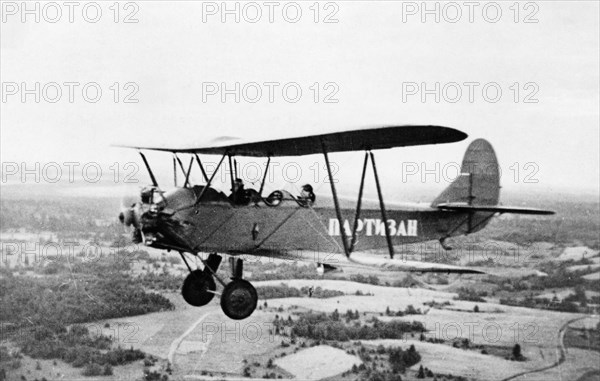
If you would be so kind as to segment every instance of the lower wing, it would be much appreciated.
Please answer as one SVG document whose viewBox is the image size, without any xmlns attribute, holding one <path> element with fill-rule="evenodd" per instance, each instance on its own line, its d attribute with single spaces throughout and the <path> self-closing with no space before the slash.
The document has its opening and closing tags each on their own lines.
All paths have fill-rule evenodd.
<svg viewBox="0 0 600 381">
<path fill-rule="evenodd" d="M 451 265 L 436 263 L 395 259 L 391 259 L 383 257 L 378 257 L 366 255 L 360 255 L 360 253 L 353 253 L 349 261 L 357 264 L 374 268 L 378 268 L 384 271 L 409 272 L 434 273 L 445 273 L 468 274 L 485 274 L 485 272 L 472 268 Z"/>
<path fill-rule="evenodd" d="M 263 253 L 255 253 L 250 255 L 261 256 L 280 259 L 315 263 L 325 272 L 337 269 L 350 268 L 376 269 L 388 272 L 409 272 L 432 273 L 476 274 L 486 274 L 486 272 L 473 268 L 436 263 L 387 258 L 379 253 L 379 255 L 361 252 L 353 252 L 349 259 L 343 254 L 339 253 L 335 254 L 330 254 L 316 253 L 305 251 L 295 251 L 292 253 L 279 252 Z"/>
</svg>

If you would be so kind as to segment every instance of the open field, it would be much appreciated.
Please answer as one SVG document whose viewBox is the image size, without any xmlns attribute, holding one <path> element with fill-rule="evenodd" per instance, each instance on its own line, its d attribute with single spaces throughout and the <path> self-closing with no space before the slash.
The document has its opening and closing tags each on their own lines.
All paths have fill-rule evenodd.
<svg viewBox="0 0 600 381">
<path fill-rule="evenodd" d="M 571 289 L 566 289 L 562 290 L 559 290 L 538 295 L 536 298 L 542 298 L 551 299 L 555 296 L 559 299 L 563 299 L 573 294 L 573 290 Z M 600 296 L 600 293 L 595 291 L 585 291 L 585 294 L 587 298 L 591 298 L 593 297 Z"/>
<path fill-rule="evenodd" d="M 580 271 L 594 271 L 600 269 L 600 264 L 591 264 L 589 265 L 577 265 L 568 267 L 567 270 L 571 272 Z"/>
<path fill-rule="evenodd" d="M 506 360 L 498 357 L 482 354 L 480 352 L 461 349 L 446 345 L 435 344 L 412 339 L 400 340 L 381 339 L 381 340 L 362 341 L 365 345 L 369 345 L 390 347 L 415 345 L 422 357 L 421 363 L 412 367 L 417 369 L 420 364 L 427 367 L 435 373 L 442 374 L 453 374 L 475 379 L 486 380 L 501 380 L 518 372 L 534 369 L 536 365 L 526 362 L 518 362 Z"/>
<path fill-rule="evenodd" d="M 318 346 L 302 350 L 296 353 L 277 360 L 274 363 L 292 374 L 297 378 L 301 380 L 317 380 L 334 376 L 349 370 L 355 365 L 360 365 L 361 361 L 355 356 L 348 355 L 345 351 L 328 346 Z"/>
<path fill-rule="evenodd" d="M 296 298 L 274 299 L 269 302 L 271 306 L 282 306 L 284 309 L 297 306 L 310 310 L 327 312 L 353 310 L 357 309 L 362 312 L 384 312 L 387 306 L 393 309 L 404 309 L 409 305 L 420 306 L 422 302 L 434 300 L 439 301 L 450 300 L 457 294 L 417 288 L 397 288 L 372 285 L 348 281 L 326 280 L 295 280 L 283 281 L 272 281 L 256 282 L 256 286 L 267 285 L 277 285 L 284 283 L 291 287 L 299 288 L 317 286 L 327 289 L 340 290 L 348 295 L 332 298 L 327 304 L 318 299 L 308 298 Z M 374 294 L 367 296 L 355 296 L 357 291 L 367 294 Z"/>
<path fill-rule="evenodd" d="M 589 274 L 583 276 L 584 279 L 592 281 L 596 281 L 600 280 L 600 272 L 597 272 Z"/>
<path fill-rule="evenodd" d="M 565 248 L 561 255 L 556 259 L 561 261 L 572 260 L 579 260 L 583 258 L 590 258 L 598 256 L 599 252 L 597 250 L 593 250 L 584 246 L 579 247 L 571 247 Z"/>
<path fill-rule="evenodd" d="M 112 327 L 134 327 L 131 335 L 119 337 L 123 345 L 130 345 L 154 356 L 161 358 L 167 359 L 171 344 L 175 339 L 183 334 L 204 313 L 201 311 L 189 306 L 183 302 L 178 294 L 165 294 L 176 306 L 175 311 L 167 311 L 116 319 L 111 319 L 99 321 L 98 324 L 102 326 L 107 323 Z"/>
<path fill-rule="evenodd" d="M 277 349 L 281 341 L 277 341 L 274 334 L 270 332 L 273 315 L 258 311 L 249 318 L 242 321 L 234 321 L 226 317 L 219 309 L 212 313 L 192 332 L 188 336 L 182 344 L 186 344 L 190 347 L 195 347 L 194 351 L 176 353 L 175 361 L 176 371 L 183 375 L 190 375 L 206 373 L 212 373 L 216 375 L 242 375 L 245 365 L 244 360 L 251 356 L 255 362 L 257 358 L 266 365 L 266 356 Z M 199 351 L 198 348 L 207 348 Z"/>
<path fill-rule="evenodd" d="M 591 316 L 584 319 L 578 320 L 578 321 L 571 324 L 570 323 L 570 327 L 577 329 L 593 329 L 597 327 L 600 322 L 600 316 Z"/>
<path fill-rule="evenodd" d="M 388 305 L 392 310 L 405 309 L 409 304 L 426 312 L 421 315 L 411 315 L 400 317 L 379 317 L 383 321 L 394 319 L 423 322 L 430 336 L 445 339 L 452 339 L 456 337 L 467 338 L 474 343 L 501 346 L 511 346 L 517 343 L 531 344 L 530 349 L 525 344 L 525 350 L 530 350 L 531 359 L 540 358 L 539 351 L 546 351 L 550 357 L 556 345 L 556 333 L 562 325 L 568 321 L 583 315 L 507 306 L 493 303 L 482 303 L 454 300 L 455 294 L 421 289 L 404 289 L 340 282 L 339 286 L 334 284 L 335 281 L 324 281 L 321 286 L 333 289 L 341 289 L 351 293 L 356 287 L 374 296 L 344 296 L 335 298 L 328 304 L 316 299 L 300 298 L 275 299 L 270 301 L 272 306 L 281 306 L 285 308 L 296 307 L 326 312 L 331 312 L 336 309 L 342 312 L 351 309 L 378 314 L 384 313 Z M 422 303 L 432 301 L 440 303 L 447 302 L 452 304 L 442 309 L 430 308 Z M 285 283 L 297 287 L 305 285 L 307 281 L 298 280 Z M 476 304 L 479 308 L 480 313 L 472 313 Z"/>
</svg>

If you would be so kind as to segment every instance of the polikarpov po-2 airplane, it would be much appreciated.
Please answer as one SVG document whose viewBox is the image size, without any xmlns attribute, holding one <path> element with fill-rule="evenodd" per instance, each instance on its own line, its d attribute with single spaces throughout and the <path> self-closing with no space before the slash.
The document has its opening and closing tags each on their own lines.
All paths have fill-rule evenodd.
<svg viewBox="0 0 600 381">
<path fill-rule="evenodd" d="M 499 206 L 499 168 L 493 148 L 487 141 L 479 139 L 472 142 L 465 153 L 460 174 L 430 205 L 406 210 L 385 208 L 373 150 L 399 147 L 457 142 L 465 139 L 467 134 L 451 128 L 435 126 L 390 126 L 276 140 L 234 143 L 223 140 L 213 145 L 189 148 L 167 148 L 129 147 L 138 149 L 153 184 L 142 189 L 140 201 L 124 209 L 119 216 L 122 223 L 133 228 L 133 241 L 157 248 L 178 251 L 190 272 L 182 287 L 182 296 L 191 306 L 207 305 L 217 293 L 215 279 L 222 284 L 221 305 L 223 312 L 232 319 L 243 319 L 251 315 L 257 305 L 257 291 L 243 276 L 243 262 L 239 255 L 302 259 L 318 262 L 322 271 L 341 266 L 373 266 L 392 271 L 480 273 L 472 268 L 394 259 L 394 246 L 437 239 L 445 249 L 450 249 L 443 243 L 449 237 L 468 234 L 481 230 L 495 215 L 504 213 L 549 214 L 554 212 L 536 209 Z M 278 190 L 263 198 L 264 185 L 272 157 L 323 154 L 329 178 L 333 179 L 329 157 L 330 152 L 365 151 L 357 205 L 354 209 L 341 207 L 334 181 L 329 181 L 334 207 L 319 207 L 310 186 L 304 186 L 301 196 Z M 172 152 L 176 179 L 177 161 L 185 177 L 184 185 L 165 192 L 160 189 L 142 149 Z M 235 174 L 238 165 L 232 165 L 232 157 L 267 157 L 265 172 L 259 189 L 245 189 Z M 379 198 L 379 208 L 362 208 L 365 174 L 370 161 Z M 228 196 L 211 187 L 214 177 L 227 158 L 230 169 L 232 193 Z M 199 154 L 220 155 L 218 166 L 209 178 L 202 164 Z M 231 274 L 229 282 L 216 274 L 222 259 L 218 253 L 229 255 Z M 193 187 L 188 180 L 195 159 L 207 184 Z M 390 256 L 368 256 L 360 251 L 387 247 Z M 186 258 L 185 252 L 198 257 L 204 268 L 193 270 Z M 191 154 L 187 172 L 177 154 Z M 198 253 L 211 253 L 205 259 Z"/>
</svg>

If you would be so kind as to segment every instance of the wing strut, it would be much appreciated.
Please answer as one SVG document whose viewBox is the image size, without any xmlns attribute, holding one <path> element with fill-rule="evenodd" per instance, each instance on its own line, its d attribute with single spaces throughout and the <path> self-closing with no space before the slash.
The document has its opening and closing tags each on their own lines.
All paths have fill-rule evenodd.
<svg viewBox="0 0 600 381">
<path fill-rule="evenodd" d="M 209 180 L 198 154 L 194 154 L 197 162 L 201 170 L 203 177 L 205 181 L 206 182 L 210 181 Z"/>
<path fill-rule="evenodd" d="M 211 176 L 207 183 L 199 194 L 197 199 L 193 206 L 196 206 L 201 200 L 204 194 L 209 187 L 217 173 L 224 160 L 224 159 L 227 154 L 223 154 L 215 170 Z"/>
<path fill-rule="evenodd" d="M 188 182 L 189 178 L 189 175 L 191 171 L 191 166 L 193 161 L 193 157 L 192 160 L 190 162 L 189 167 L 187 173 L 182 162 L 178 155 L 175 153 L 173 153 L 175 159 L 176 159 L 183 174 L 185 179 L 184 186 L 184 188 L 187 187 Z M 176 170 L 175 167 L 174 170 Z"/>
<path fill-rule="evenodd" d="M 190 176 L 193 163 L 194 158 L 192 156 L 190 159 L 190 164 L 189 162 L 188 169 L 186 175 L 184 184 L 184 188 L 188 186 L 189 180 L 189 176 Z"/>
<path fill-rule="evenodd" d="M 338 199 L 334 181 L 331 170 L 327 150 L 324 142 L 321 140 L 322 149 L 325 160 L 330 183 L 337 217 L 340 228 L 340 230 L 344 251 L 347 257 L 350 258 L 350 252 L 349 248 L 345 229 L 343 223 L 341 211 Z"/>
<path fill-rule="evenodd" d="M 227 154 L 228 158 L 229 165 L 230 179 L 231 183 L 231 187 L 232 193 L 234 190 L 234 177 L 232 161 L 232 156 L 229 154 Z"/>
<path fill-rule="evenodd" d="M 147 160 L 144 154 L 140 151 L 139 152 L 140 156 L 141 156 L 143 161 L 150 176 L 153 186 L 158 187 L 158 184 L 151 169 Z"/>
<path fill-rule="evenodd" d="M 173 152 L 173 159 L 172 157 L 173 167 L 174 185 L 176 188 L 177 186 L 177 166 L 175 154 Z"/>
<path fill-rule="evenodd" d="M 371 151 L 370 156 L 373 170 L 377 189 L 380 206 L 383 221 L 384 225 L 384 229 L 388 246 L 390 256 L 393 260 L 394 252 L 392 241 L 389 230 L 388 221 L 386 214 L 384 202 L 380 184 L 375 162 L 374 155 Z"/>
<path fill-rule="evenodd" d="M 265 173 L 262 180 L 259 192 L 259 196 L 262 200 L 262 194 L 264 187 L 271 159 L 271 156 L 268 156 L 267 162 L 266 164 Z"/>
<path fill-rule="evenodd" d="M 350 248 L 350 252 L 353 252 L 356 242 L 357 235 L 358 223 L 360 216 L 364 184 L 365 177 L 369 155 L 369 153 L 365 151 L 365 156 L 363 166 L 359 191 L 357 204 L 356 209 L 354 222 L 352 234 L 352 238 Z"/>
<path fill-rule="evenodd" d="M 472 205 L 475 198 L 473 195 L 473 178 L 472 173 L 468 173 L 469 179 L 469 186 L 468 190 L 469 192 L 468 201 L 468 205 Z M 472 230 L 473 214 L 469 212 L 468 219 L 468 229 L 469 233 Z"/>
</svg>

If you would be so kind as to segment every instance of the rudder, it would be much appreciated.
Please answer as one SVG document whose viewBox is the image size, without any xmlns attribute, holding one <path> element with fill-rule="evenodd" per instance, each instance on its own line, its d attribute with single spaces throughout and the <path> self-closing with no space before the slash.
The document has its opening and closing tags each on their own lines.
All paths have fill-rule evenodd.
<svg viewBox="0 0 600 381">
<path fill-rule="evenodd" d="M 489 142 L 483 139 L 477 139 L 470 144 L 465 153 L 461 167 L 461 172 L 458 178 L 451 183 L 432 203 L 434 207 L 440 204 L 447 203 L 464 203 L 470 205 L 497 205 L 499 200 L 499 193 L 500 189 L 499 178 L 499 168 L 496 156 L 492 146 Z"/>
</svg>

